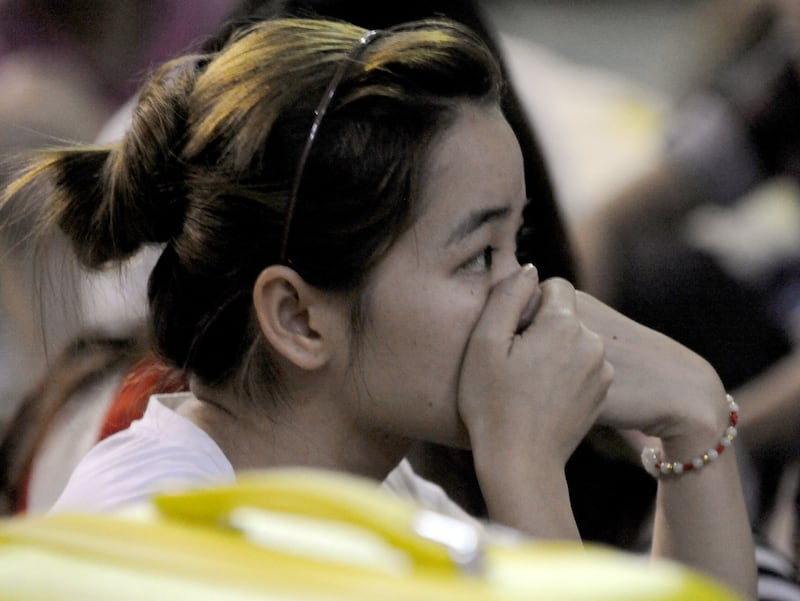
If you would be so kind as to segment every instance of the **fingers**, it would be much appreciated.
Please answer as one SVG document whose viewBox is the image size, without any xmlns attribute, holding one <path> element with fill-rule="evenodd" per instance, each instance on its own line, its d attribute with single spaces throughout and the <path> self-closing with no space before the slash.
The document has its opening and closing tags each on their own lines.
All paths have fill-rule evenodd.
<svg viewBox="0 0 800 601">
<path fill-rule="evenodd" d="M 487 339 L 510 340 L 517 334 L 524 333 L 540 313 L 551 317 L 560 315 L 576 318 L 576 291 L 571 283 L 561 278 L 551 278 L 540 285 L 536 268 L 530 264 L 525 264 L 518 271 L 496 285 L 491 294 L 473 334 L 477 338 Z"/>
<path fill-rule="evenodd" d="M 531 338 L 536 336 L 535 332 L 544 328 L 549 329 L 553 327 L 564 327 L 569 328 L 569 324 L 579 329 L 583 328 L 577 316 L 576 301 L 576 291 L 571 283 L 561 278 L 551 278 L 541 283 L 539 293 L 536 299 L 536 311 L 530 317 L 524 328 L 519 328 L 516 333 L 521 335 L 523 340 Z M 533 328 L 527 328 L 530 324 Z"/>
<path fill-rule="evenodd" d="M 575 289 L 571 283 L 561 278 L 551 278 L 542 283 L 541 287 L 542 291 L 542 304 L 541 312 L 546 313 L 553 313 L 571 316 L 575 316 L 577 312 L 576 307 L 576 293 Z"/>
<path fill-rule="evenodd" d="M 538 273 L 535 267 L 531 264 L 526 264 L 513 274 L 500 282 L 493 288 L 482 314 L 481 318 L 476 325 L 473 336 L 481 339 L 494 338 L 510 340 L 520 328 L 523 319 L 531 320 L 540 295 Z"/>
<path fill-rule="evenodd" d="M 606 360 L 604 339 L 583 325 L 577 314 L 575 288 L 567 281 L 558 277 L 539 283 L 530 270 L 521 270 L 497 285 L 492 291 L 469 343 L 463 364 L 459 386 L 458 410 L 467 429 L 474 452 L 485 457 L 496 452 L 507 453 L 512 447 L 520 449 L 521 456 L 529 457 L 530 444 L 537 449 L 533 457 L 546 457 L 560 465 L 565 462 L 596 419 L 614 376 L 614 366 Z M 521 318 L 531 326 L 517 336 L 517 327 Z"/>
</svg>

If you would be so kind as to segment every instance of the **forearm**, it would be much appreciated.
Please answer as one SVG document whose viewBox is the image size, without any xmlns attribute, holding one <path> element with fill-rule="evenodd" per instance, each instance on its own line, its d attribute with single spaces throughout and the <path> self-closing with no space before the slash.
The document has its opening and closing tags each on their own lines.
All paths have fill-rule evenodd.
<svg viewBox="0 0 800 601">
<path fill-rule="evenodd" d="M 483 447 L 473 450 L 475 470 L 491 521 L 517 530 L 531 537 L 538 539 L 581 541 L 570 503 L 566 476 L 562 462 L 544 457 L 540 452 L 532 459 L 530 445 L 526 444 L 515 450 L 513 444 L 504 444 L 498 448 Z"/>
<path fill-rule="evenodd" d="M 706 360 L 674 341 L 619 314 L 587 295 L 578 295 L 580 310 L 587 324 L 603 336 L 607 356 L 616 371 L 598 422 L 619 428 L 634 429 L 661 440 L 665 474 L 660 474 L 654 534 L 654 554 L 674 559 L 712 575 L 748 597 L 754 597 L 756 574 L 754 547 L 734 452 L 730 443 L 735 434 L 729 427 L 738 425 L 738 408 L 726 399 L 725 389 L 718 375 Z M 693 460 L 709 451 L 707 463 L 700 459 L 699 469 L 694 469 Z M 668 473 L 676 461 L 687 468 L 674 473 Z"/>
<path fill-rule="evenodd" d="M 476 460 L 476 470 L 491 521 L 516 529 L 535 539 L 580 541 L 580 536 L 570 503 L 568 486 L 563 467 L 559 468 L 552 462 L 542 462 L 536 466 L 511 459 L 485 462 L 477 455 Z"/>
<path fill-rule="evenodd" d="M 707 573 L 736 590 L 750 600 L 756 598 L 756 573 L 754 545 L 745 506 L 734 449 L 731 445 L 717 460 L 696 471 L 691 471 L 678 476 L 668 476 L 659 480 L 653 541 L 653 555 L 673 559 Z M 677 444 L 664 447 L 665 458 L 689 458 L 697 455 L 699 449 Z"/>
</svg>

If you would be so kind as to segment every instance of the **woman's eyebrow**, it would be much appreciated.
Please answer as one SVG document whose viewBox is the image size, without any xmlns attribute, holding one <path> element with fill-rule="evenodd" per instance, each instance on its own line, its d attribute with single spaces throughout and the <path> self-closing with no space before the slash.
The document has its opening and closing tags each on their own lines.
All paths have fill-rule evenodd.
<svg viewBox="0 0 800 601">
<path fill-rule="evenodd" d="M 456 225 L 445 243 L 445 247 L 458 243 L 488 222 L 504 218 L 508 216 L 511 212 L 511 205 L 506 205 L 501 207 L 495 207 L 476 210 L 472 212 Z"/>
</svg>

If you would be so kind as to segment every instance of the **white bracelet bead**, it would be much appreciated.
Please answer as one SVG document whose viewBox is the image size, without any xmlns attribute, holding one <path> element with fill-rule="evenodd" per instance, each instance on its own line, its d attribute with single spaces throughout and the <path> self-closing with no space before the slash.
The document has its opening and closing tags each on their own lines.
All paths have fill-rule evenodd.
<svg viewBox="0 0 800 601">
<path fill-rule="evenodd" d="M 690 461 L 685 463 L 662 460 L 659 451 L 651 447 L 644 447 L 641 456 L 642 463 L 647 472 L 656 478 L 671 475 L 679 476 L 690 470 L 699 471 L 707 464 L 716 460 L 723 451 L 731 445 L 738 432 L 736 428 L 738 421 L 738 406 L 729 393 L 726 397 L 729 414 L 729 424 L 726 428 L 716 447 L 709 449 L 704 453 L 691 459 Z"/>
</svg>

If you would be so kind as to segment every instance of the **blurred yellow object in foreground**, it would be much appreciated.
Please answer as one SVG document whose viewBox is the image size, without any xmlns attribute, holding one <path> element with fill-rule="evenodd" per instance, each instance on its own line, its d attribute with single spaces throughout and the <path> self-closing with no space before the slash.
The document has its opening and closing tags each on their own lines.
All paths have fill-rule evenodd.
<svg viewBox="0 0 800 601">
<path fill-rule="evenodd" d="M 643 601 L 697 599 L 708 601 L 736 601 L 738 597 L 710 579 L 672 563 L 650 560 L 602 548 L 563 543 L 500 541 L 475 524 L 435 513 L 379 489 L 374 483 L 341 474 L 304 469 L 283 469 L 241 475 L 237 485 L 158 495 L 150 503 L 111 515 L 62 515 L 14 518 L 0 522 L 0 600 L 141 600 L 145 599 L 234 600 L 452 600 Z"/>
</svg>

